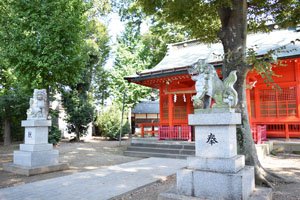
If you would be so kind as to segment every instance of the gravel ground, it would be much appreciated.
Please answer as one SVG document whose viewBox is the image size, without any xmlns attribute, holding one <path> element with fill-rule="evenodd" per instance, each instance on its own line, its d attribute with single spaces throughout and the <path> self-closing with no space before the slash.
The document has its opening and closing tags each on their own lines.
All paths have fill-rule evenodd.
<svg viewBox="0 0 300 200">
<path fill-rule="evenodd" d="M 268 156 L 263 160 L 262 165 L 267 169 L 283 177 L 292 182 L 293 183 L 285 184 L 280 184 L 276 186 L 274 191 L 273 194 L 273 200 L 300 200 L 300 155 L 294 154 L 286 154 L 282 153 L 275 156 Z"/>
<path fill-rule="evenodd" d="M 118 141 L 106 141 L 98 139 L 94 139 L 85 142 L 77 143 L 61 142 L 60 145 L 56 147 L 60 153 L 60 161 L 69 163 L 71 169 L 63 171 L 27 177 L 26 176 L 16 175 L 3 171 L 1 167 L 3 163 L 12 161 L 13 150 L 18 149 L 18 143 L 7 147 L 0 146 L 0 188 L 8 187 L 51 178 L 67 175 L 79 172 L 87 171 L 106 167 L 107 166 L 138 160 L 140 158 L 127 157 L 122 155 L 124 151 L 129 143 L 129 141 L 122 141 L 122 145 L 120 147 Z M 268 169 L 284 177 L 293 182 L 294 183 L 277 185 L 274 191 L 273 200 L 300 200 L 300 155 L 290 154 L 280 154 L 276 156 L 269 156 L 265 158 L 262 164 Z M 137 200 L 141 199 L 146 200 L 151 200 L 156 199 L 160 193 L 176 185 L 176 175 L 169 177 L 165 180 L 152 184 L 115 198 L 113 200 Z"/>
<path fill-rule="evenodd" d="M 75 173 L 80 172 L 103 168 L 109 166 L 123 163 L 133 161 L 141 159 L 139 158 L 129 157 L 123 156 L 123 152 L 129 144 L 129 141 L 123 140 L 120 147 L 118 141 L 107 141 L 94 138 L 85 142 L 72 143 L 68 142 L 62 142 L 55 148 L 59 150 L 60 158 L 60 162 L 69 163 L 70 167 L 68 170 L 55 172 L 46 174 L 42 174 L 28 177 L 21 175 L 17 175 L 3 171 L 2 167 L 2 163 L 8 162 L 12 162 L 13 150 L 19 150 L 19 144 L 15 144 L 7 147 L 0 146 L 0 188 L 14 186 L 27 183 L 51 178 L 68 175 Z"/>
</svg>

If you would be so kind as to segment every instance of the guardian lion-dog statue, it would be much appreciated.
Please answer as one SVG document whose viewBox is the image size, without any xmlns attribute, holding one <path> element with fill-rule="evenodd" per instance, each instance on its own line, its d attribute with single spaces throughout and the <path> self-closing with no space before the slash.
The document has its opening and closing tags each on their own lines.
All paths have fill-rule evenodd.
<svg viewBox="0 0 300 200">
<path fill-rule="evenodd" d="M 220 80 L 213 65 L 207 64 L 204 59 L 200 59 L 199 61 L 192 66 L 189 70 L 189 74 L 191 74 L 191 78 L 196 82 L 195 87 L 197 94 L 192 97 L 193 103 L 194 108 L 199 109 L 203 109 L 210 108 L 211 104 L 211 99 L 214 99 L 215 103 L 212 107 L 215 108 L 233 108 L 237 105 L 238 99 L 237 100 L 238 95 L 233 86 L 237 79 L 236 70 L 232 71 L 227 78 L 223 81 Z"/>
<path fill-rule="evenodd" d="M 36 119 L 38 118 L 43 119 L 47 119 L 48 115 L 47 100 L 47 93 L 45 89 L 34 89 L 33 98 L 30 98 L 30 103 L 29 101 L 30 107 L 27 111 L 27 119 Z"/>
</svg>

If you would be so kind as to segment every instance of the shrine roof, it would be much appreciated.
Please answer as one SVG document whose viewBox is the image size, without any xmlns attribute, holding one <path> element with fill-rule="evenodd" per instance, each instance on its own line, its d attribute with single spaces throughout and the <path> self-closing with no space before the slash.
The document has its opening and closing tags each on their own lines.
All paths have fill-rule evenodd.
<svg viewBox="0 0 300 200">
<path fill-rule="evenodd" d="M 158 114 L 159 112 L 159 101 L 143 101 L 139 103 L 133 108 L 132 113 L 139 114 Z"/>
<path fill-rule="evenodd" d="M 170 44 L 168 46 L 168 50 L 164 58 L 155 67 L 151 69 L 145 70 L 135 75 L 125 77 L 125 79 L 130 80 L 136 79 L 137 80 L 151 77 L 156 76 L 161 76 L 164 74 L 169 74 L 174 72 L 185 71 L 187 72 L 187 68 L 195 63 L 200 59 L 206 59 L 208 63 L 216 65 L 221 65 L 223 52 L 223 47 L 221 43 L 210 44 L 206 44 L 202 43 L 197 40 L 191 40 L 178 43 Z M 282 47 L 284 51 L 277 52 L 276 55 L 279 58 L 294 57 L 292 56 L 300 55 L 300 32 L 293 30 L 275 30 L 269 33 L 261 33 L 249 34 L 247 38 L 247 48 L 250 49 L 251 48 L 255 50 L 258 56 L 264 55 L 271 50 L 278 50 Z"/>
</svg>

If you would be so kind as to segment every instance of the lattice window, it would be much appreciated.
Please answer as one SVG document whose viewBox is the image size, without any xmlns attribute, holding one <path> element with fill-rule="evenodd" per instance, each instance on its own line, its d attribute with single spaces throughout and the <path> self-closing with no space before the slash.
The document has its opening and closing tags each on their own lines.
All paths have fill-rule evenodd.
<svg viewBox="0 0 300 200">
<path fill-rule="evenodd" d="M 187 117 L 187 116 L 186 101 L 185 103 L 186 99 L 182 96 L 184 95 L 179 94 L 179 95 L 177 94 L 176 102 L 174 102 L 174 106 L 173 115 L 174 119 L 186 119 Z"/>
<path fill-rule="evenodd" d="M 185 119 L 187 117 L 186 106 L 178 106 L 174 107 L 174 119 Z"/>
<path fill-rule="evenodd" d="M 270 89 L 268 90 L 262 90 L 259 92 L 260 100 L 260 113 L 262 117 L 279 117 L 292 116 L 296 116 L 296 87 L 290 87 L 286 88 L 282 88 L 280 91 Z"/>
</svg>

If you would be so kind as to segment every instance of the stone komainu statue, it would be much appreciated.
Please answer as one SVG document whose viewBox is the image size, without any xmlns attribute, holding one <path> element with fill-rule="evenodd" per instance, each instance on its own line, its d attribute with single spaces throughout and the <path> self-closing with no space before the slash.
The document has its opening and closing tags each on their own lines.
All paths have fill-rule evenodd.
<svg viewBox="0 0 300 200">
<path fill-rule="evenodd" d="M 211 99 L 215 99 L 215 103 L 212 108 L 218 107 L 221 108 L 234 108 L 237 104 L 238 100 L 237 97 L 237 93 L 233 87 L 233 86 L 237 79 L 236 70 L 231 72 L 227 78 L 222 82 L 219 78 L 213 65 L 207 64 L 204 59 L 201 59 L 196 63 L 189 70 L 190 75 L 191 73 L 192 79 L 196 82 L 195 87 L 197 94 L 192 97 L 194 108 L 199 109 L 203 109 L 210 108 L 211 103 Z"/>
<path fill-rule="evenodd" d="M 45 89 L 34 89 L 33 98 L 30 98 L 30 107 L 27 111 L 27 119 L 47 119 L 48 115 L 47 100 L 47 93 Z"/>
</svg>

